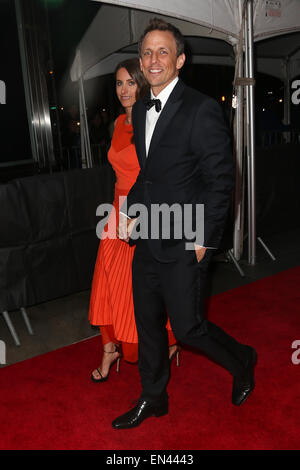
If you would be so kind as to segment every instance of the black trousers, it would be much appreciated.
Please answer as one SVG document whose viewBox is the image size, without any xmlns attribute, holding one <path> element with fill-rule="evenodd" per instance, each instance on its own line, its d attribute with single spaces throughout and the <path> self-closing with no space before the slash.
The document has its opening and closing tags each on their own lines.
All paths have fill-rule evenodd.
<svg viewBox="0 0 300 470">
<path fill-rule="evenodd" d="M 207 250 L 203 260 L 198 264 L 195 251 L 186 251 L 183 244 L 179 246 L 179 258 L 175 261 L 168 263 L 160 262 L 152 255 L 146 240 L 139 240 L 136 247 L 132 266 L 134 307 L 139 343 L 139 369 L 142 386 L 142 398 L 153 401 L 168 395 L 166 391 L 169 378 L 168 340 L 165 326 L 168 313 L 174 335 L 179 342 L 195 347 L 228 370 L 234 377 L 242 374 L 247 358 L 247 348 L 241 344 L 214 324 L 206 319 L 204 313 L 204 292 L 208 266 L 212 254 L 211 250 Z"/>
</svg>

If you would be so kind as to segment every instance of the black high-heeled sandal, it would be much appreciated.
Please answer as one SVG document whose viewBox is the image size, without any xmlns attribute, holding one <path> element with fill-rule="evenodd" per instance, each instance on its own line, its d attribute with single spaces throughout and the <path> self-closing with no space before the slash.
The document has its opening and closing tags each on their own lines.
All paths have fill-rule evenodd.
<svg viewBox="0 0 300 470">
<path fill-rule="evenodd" d="M 110 367 L 107 375 L 105 376 L 104 377 L 100 369 L 101 368 L 94 369 L 99 373 L 100 377 L 98 379 L 94 377 L 93 372 L 91 375 L 91 380 L 96 383 L 103 382 L 104 382 L 108 379 L 112 365 L 116 362 L 117 362 L 116 372 L 119 373 L 120 369 L 120 360 L 122 356 L 122 355 L 119 350 L 119 345 L 115 345 L 115 350 L 113 351 L 105 351 L 103 348 L 103 353 L 110 354 L 114 354 L 118 351 L 119 355 L 110 365 Z"/>
</svg>

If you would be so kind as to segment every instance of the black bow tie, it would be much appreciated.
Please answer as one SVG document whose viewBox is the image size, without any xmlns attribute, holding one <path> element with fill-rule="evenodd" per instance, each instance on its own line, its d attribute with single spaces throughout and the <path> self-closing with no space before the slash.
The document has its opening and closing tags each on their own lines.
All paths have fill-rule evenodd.
<svg viewBox="0 0 300 470">
<path fill-rule="evenodd" d="M 155 108 L 157 112 L 160 112 L 161 108 L 161 101 L 158 99 L 148 99 L 150 100 L 146 101 L 146 109 L 149 110 L 155 105 Z"/>
</svg>

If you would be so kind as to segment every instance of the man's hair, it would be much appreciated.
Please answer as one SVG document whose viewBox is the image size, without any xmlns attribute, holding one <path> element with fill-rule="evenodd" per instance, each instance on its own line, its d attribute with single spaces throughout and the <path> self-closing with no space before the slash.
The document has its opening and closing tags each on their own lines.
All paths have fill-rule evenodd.
<svg viewBox="0 0 300 470">
<path fill-rule="evenodd" d="M 182 34 L 178 28 L 171 24 L 159 18 L 155 18 L 151 19 L 149 23 L 141 37 L 138 44 L 138 52 L 141 57 L 142 44 L 146 35 L 150 32 L 157 30 L 162 31 L 169 31 L 173 36 L 175 40 L 176 44 L 177 53 L 177 57 L 184 53 L 184 38 Z"/>
</svg>

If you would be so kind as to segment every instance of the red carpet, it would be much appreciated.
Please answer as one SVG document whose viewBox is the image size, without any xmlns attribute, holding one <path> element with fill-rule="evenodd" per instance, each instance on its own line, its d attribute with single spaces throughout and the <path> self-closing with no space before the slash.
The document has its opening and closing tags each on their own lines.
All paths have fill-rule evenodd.
<svg viewBox="0 0 300 470">
<path fill-rule="evenodd" d="M 111 428 L 111 421 L 121 413 L 125 412 L 141 391 L 137 367 L 122 362 L 119 377 L 114 368 L 109 379 L 105 384 L 94 384 L 89 379 L 90 372 L 98 363 L 99 338 L 93 338 L 61 349 L 2 369 L 0 373 L 0 414 L 1 424 L 0 449 L 67 449 L 144 450 L 249 449 L 300 449 L 300 365 L 294 365 L 290 359 L 294 351 L 291 347 L 294 340 L 300 340 L 299 316 L 300 310 L 300 266 L 282 273 L 212 297 L 208 317 L 241 341 L 255 346 L 258 352 L 258 364 L 256 370 L 256 390 L 240 409 L 231 405 L 232 378 L 226 371 L 203 356 L 186 350 L 181 353 L 181 367 L 172 364 L 172 375 L 169 386 L 170 412 L 166 417 L 148 419 L 138 428 L 132 430 L 116 431 Z"/>
</svg>

